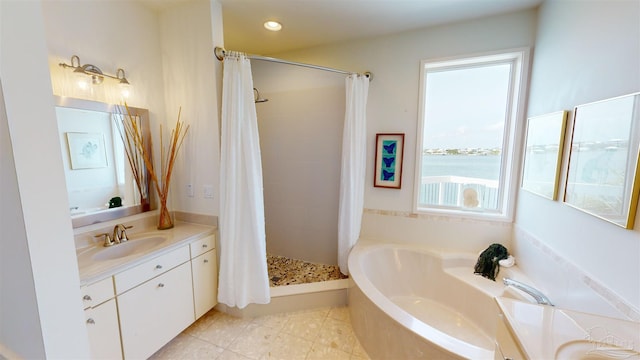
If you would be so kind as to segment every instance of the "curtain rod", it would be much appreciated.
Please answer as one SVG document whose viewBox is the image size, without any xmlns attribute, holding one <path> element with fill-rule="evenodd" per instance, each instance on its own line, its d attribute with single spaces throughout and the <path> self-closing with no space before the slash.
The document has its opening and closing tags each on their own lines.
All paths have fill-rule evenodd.
<svg viewBox="0 0 640 360">
<path fill-rule="evenodd" d="M 309 64 L 290 61 L 276 58 L 250 54 L 246 54 L 249 59 L 267 61 L 285 64 L 315 69 L 350 75 L 348 74 L 356 73 L 343 70 Z M 223 61 L 225 53 L 228 51 L 221 47 L 215 47 L 215 55 L 218 60 Z M 373 80 L 373 73 L 368 71 L 361 74 L 365 76 L 371 81 Z"/>
</svg>

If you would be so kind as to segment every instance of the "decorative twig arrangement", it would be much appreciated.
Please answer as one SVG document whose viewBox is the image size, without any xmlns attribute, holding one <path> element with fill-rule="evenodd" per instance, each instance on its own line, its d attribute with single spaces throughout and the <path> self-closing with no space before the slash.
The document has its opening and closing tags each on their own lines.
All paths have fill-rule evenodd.
<svg viewBox="0 0 640 360">
<path fill-rule="evenodd" d="M 132 171 L 132 174 L 140 195 L 141 203 L 145 204 L 149 204 L 148 190 L 147 173 L 145 169 L 143 157 L 138 153 L 137 146 L 134 139 L 140 139 L 140 145 L 144 148 L 145 144 L 140 123 L 137 121 L 136 117 L 127 112 L 126 119 L 124 114 L 118 114 L 122 116 L 122 121 L 115 121 L 121 138 L 123 142 L 126 157 Z"/>
<path fill-rule="evenodd" d="M 175 128 L 171 131 L 166 149 L 165 146 L 162 125 L 160 125 L 160 149 L 161 153 L 160 166 L 160 172 L 156 172 L 151 155 L 152 143 L 149 138 L 149 148 L 145 147 L 145 140 L 143 136 L 139 125 L 132 114 L 127 104 L 125 103 L 127 114 L 123 120 L 124 136 L 123 140 L 129 161 L 134 173 L 145 172 L 141 169 L 140 157 L 144 163 L 154 185 L 159 198 L 160 206 L 160 216 L 158 224 L 158 229 L 168 229 L 173 227 L 173 222 L 167 207 L 168 194 L 170 187 L 170 182 L 177 154 L 183 142 L 189 128 L 189 126 L 180 121 L 181 111 L 181 107 L 179 110 Z M 134 175 L 138 184 L 139 175 Z M 135 148 L 135 154 L 131 149 Z"/>
</svg>

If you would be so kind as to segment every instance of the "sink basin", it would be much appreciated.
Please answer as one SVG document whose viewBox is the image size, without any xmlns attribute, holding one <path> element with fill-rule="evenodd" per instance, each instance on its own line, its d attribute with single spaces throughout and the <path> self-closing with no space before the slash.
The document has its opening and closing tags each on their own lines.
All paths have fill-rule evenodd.
<svg viewBox="0 0 640 360">
<path fill-rule="evenodd" d="M 99 251 L 92 256 L 93 260 L 100 261 L 110 260 L 125 257 L 136 253 L 140 253 L 155 247 L 166 241 L 166 238 L 161 236 L 152 236 L 130 240 L 126 242 L 107 247 Z"/>
<path fill-rule="evenodd" d="M 556 359 L 589 360 L 623 359 L 636 360 L 640 359 L 640 353 L 632 349 L 627 348 L 596 341 L 584 340 L 578 340 L 566 343 L 559 347 L 556 354 Z"/>
</svg>

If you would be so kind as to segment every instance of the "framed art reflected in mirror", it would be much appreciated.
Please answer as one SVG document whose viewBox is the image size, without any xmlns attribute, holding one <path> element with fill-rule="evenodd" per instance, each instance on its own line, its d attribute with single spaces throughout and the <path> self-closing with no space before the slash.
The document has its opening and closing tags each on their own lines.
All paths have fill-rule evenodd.
<svg viewBox="0 0 640 360">
<path fill-rule="evenodd" d="M 522 181 L 522 188 L 528 191 L 546 198 L 553 200 L 557 199 L 558 185 L 563 147 L 567 111 L 559 111 L 554 113 L 528 118 Z"/>
<path fill-rule="evenodd" d="M 627 229 L 632 229 L 637 209 L 639 187 L 638 162 L 640 147 L 640 92 L 628 95 L 577 106 L 574 110 L 573 127 L 567 177 L 564 198 L 566 204 Z"/>
</svg>

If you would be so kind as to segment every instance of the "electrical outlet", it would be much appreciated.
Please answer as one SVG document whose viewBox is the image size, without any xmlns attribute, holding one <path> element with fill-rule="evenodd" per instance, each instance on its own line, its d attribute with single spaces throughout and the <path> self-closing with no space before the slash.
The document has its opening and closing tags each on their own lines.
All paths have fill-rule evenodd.
<svg viewBox="0 0 640 360">
<path fill-rule="evenodd" d="M 186 187 L 186 193 L 188 197 L 194 197 L 194 192 L 193 185 L 191 184 L 187 184 Z"/>
<path fill-rule="evenodd" d="M 204 188 L 204 198 L 213 198 L 213 186 L 211 185 L 205 185 Z"/>
</svg>

